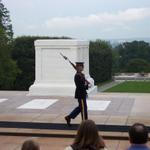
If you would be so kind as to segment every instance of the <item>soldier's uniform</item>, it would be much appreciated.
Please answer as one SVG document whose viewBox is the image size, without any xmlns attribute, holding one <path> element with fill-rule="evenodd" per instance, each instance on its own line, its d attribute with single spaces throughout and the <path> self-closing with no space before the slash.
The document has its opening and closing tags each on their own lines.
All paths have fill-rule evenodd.
<svg viewBox="0 0 150 150">
<path fill-rule="evenodd" d="M 76 72 L 75 77 L 74 75 L 74 80 L 76 87 L 75 94 L 75 98 L 79 100 L 78 101 L 79 105 L 67 116 L 65 118 L 68 124 L 70 124 L 70 120 L 73 119 L 81 112 L 81 113 L 82 120 L 84 120 L 88 119 L 87 106 L 86 97 L 87 99 L 87 94 L 86 90 L 88 89 L 88 84 L 86 84 L 86 82 L 84 74 L 79 72 Z M 83 65 L 83 62 L 76 62 L 77 65 Z"/>
</svg>

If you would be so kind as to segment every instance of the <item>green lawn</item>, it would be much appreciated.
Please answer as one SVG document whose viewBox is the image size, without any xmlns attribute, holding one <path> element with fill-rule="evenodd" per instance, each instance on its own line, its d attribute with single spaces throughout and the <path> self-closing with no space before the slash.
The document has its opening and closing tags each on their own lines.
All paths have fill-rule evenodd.
<svg viewBox="0 0 150 150">
<path fill-rule="evenodd" d="M 115 86 L 104 91 L 105 92 L 122 92 L 137 93 L 150 93 L 150 81 L 126 81 L 124 82 L 119 84 Z"/>
</svg>

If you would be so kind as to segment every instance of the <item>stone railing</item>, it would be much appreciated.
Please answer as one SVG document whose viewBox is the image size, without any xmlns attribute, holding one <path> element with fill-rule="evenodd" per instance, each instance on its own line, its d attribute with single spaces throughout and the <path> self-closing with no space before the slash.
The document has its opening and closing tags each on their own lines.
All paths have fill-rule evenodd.
<svg viewBox="0 0 150 150">
<path fill-rule="evenodd" d="M 150 80 L 150 73 L 117 73 L 116 75 L 115 73 L 114 80 Z"/>
</svg>

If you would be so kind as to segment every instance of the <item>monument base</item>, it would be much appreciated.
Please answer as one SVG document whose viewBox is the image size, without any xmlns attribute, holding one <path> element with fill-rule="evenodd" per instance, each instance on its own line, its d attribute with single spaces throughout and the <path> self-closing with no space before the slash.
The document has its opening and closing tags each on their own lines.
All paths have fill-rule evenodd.
<svg viewBox="0 0 150 150">
<path fill-rule="evenodd" d="M 94 87 L 89 88 L 87 92 L 89 94 L 87 95 L 92 95 L 97 93 L 98 89 L 97 90 L 97 86 L 92 86 Z"/>
<path fill-rule="evenodd" d="M 75 86 L 70 84 L 44 84 L 39 83 L 35 84 L 35 83 L 30 87 L 29 92 L 29 94 L 27 95 L 32 96 L 74 96 L 75 90 Z M 88 91 L 87 90 L 88 94 L 93 94 L 97 93 L 97 86 L 92 86 Z"/>
</svg>

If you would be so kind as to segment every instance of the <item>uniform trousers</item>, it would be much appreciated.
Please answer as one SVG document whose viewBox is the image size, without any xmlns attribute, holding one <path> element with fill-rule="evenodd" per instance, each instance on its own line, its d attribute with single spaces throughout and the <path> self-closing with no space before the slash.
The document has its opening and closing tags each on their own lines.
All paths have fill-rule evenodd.
<svg viewBox="0 0 150 150">
<path fill-rule="evenodd" d="M 73 119 L 76 118 L 77 115 L 81 112 L 82 121 L 83 120 L 87 120 L 88 119 L 87 106 L 86 98 L 78 98 L 78 103 L 79 103 L 78 107 L 75 108 L 69 115 L 69 117 Z"/>
</svg>

